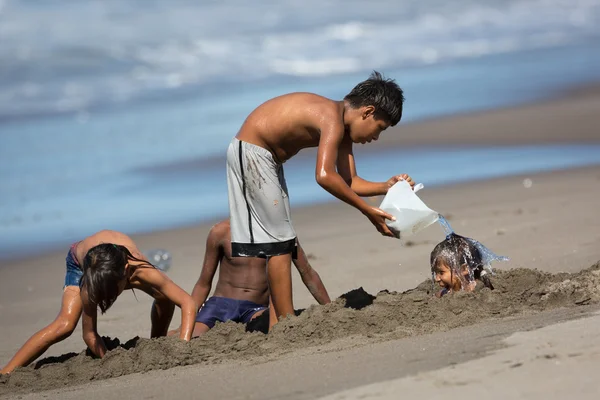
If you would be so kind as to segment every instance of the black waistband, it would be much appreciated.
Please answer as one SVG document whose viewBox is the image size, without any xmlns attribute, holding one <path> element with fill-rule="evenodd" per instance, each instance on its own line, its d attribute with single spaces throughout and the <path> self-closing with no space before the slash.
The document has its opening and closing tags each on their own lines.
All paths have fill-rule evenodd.
<svg viewBox="0 0 600 400">
<path fill-rule="evenodd" d="M 232 242 L 232 257 L 248 257 L 269 258 L 267 257 L 292 253 L 292 258 L 297 260 L 297 252 L 296 239 L 295 238 L 282 242 L 260 243 L 240 243 Z"/>
</svg>

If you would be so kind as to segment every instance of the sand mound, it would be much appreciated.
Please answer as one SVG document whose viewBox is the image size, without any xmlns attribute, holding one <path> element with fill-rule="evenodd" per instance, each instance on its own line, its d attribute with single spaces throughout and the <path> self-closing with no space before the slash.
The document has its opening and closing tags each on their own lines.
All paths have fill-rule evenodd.
<svg viewBox="0 0 600 400">
<path fill-rule="evenodd" d="M 28 367 L 0 377 L 0 394 L 36 391 L 63 387 L 145 371 L 199 363 L 217 363 L 229 360 L 247 360 L 259 357 L 273 358 L 301 349 L 325 344 L 340 338 L 351 338 L 358 345 L 373 341 L 388 340 L 446 330 L 479 322 L 485 319 L 505 317 L 525 312 L 536 312 L 559 307 L 568 307 L 600 302 L 600 262 L 587 269 L 573 274 L 550 274 L 534 270 L 520 269 L 499 272 L 493 281 L 496 290 L 480 287 L 473 293 L 459 293 L 438 299 L 432 296 L 432 282 L 426 281 L 415 288 L 402 293 L 383 291 L 373 297 L 360 288 L 347 293 L 327 306 L 313 306 L 298 313 L 299 317 L 283 320 L 269 336 L 259 332 L 246 332 L 245 325 L 233 323 L 220 324 L 203 336 L 188 343 L 182 342 L 175 338 L 145 339 L 135 338 L 122 345 L 118 339 L 107 340 L 107 346 L 112 349 L 103 360 L 91 358 L 85 351 L 44 359 Z"/>
</svg>

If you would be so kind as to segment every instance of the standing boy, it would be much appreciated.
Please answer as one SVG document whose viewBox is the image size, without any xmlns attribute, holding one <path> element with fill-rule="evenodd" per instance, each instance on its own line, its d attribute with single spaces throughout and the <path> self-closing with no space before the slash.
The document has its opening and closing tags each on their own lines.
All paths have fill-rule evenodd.
<svg viewBox="0 0 600 400">
<path fill-rule="evenodd" d="M 296 234 L 292 225 L 287 188 L 283 172 L 283 163 L 305 148 L 318 147 L 315 179 L 325 190 L 361 211 L 383 235 L 394 236 L 384 222 L 394 217 L 377 208 L 369 205 L 360 197 L 384 195 L 393 184 L 403 179 L 414 185 L 411 178 L 406 175 L 399 175 L 379 183 L 366 181 L 357 175 L 352 148 L 354 143 L 366 143 L 378 139 L 382 131 L 397 124 L 401 120 L 404 97 L 402 89 L 392 80 L 383 78 L 380 73 L 374 71 L 370 78 L 360 83 L 341 101 L 336 101 L 311 93 L 293 93 L 277 97 L 262 104 L 248 116 L 237 135 L 230 144 L 227 153 L 227 174 L 231 229 L 232 253 L 234 257 L 259 257 L 267 259 L 267 275 L 276 317 L 294 315 L 291 279 L 291 262 L 296 243 Z"/>
</svg>

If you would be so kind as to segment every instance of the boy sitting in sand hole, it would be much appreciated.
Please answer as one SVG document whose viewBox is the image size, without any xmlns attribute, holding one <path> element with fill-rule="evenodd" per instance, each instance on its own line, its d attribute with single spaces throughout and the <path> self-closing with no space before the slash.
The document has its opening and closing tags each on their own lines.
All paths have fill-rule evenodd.
<svg viewBox="0 0 600 400">
<path fill-rule="evenodd" d="M 51 345 L 67 338 L 73 333 L 81 315 L 83 327 L 83 339 L 93 354 L 102 358 L 107 351 L 104 341 L 97 331 L 97 307 L 104 314 L 124 290 L 134 288 L 145 292 L 154 298 L 151 313 L 151 337 L 166 336 L 176 304 L 182 309 L 182 328 L 179 337 L 189 342 L 193 329 L 196 306 L 191 296 L 169 279 L 164 273 L 153 266 L 141 253 L 131 238 L 120 232 L 104 230 L 71 245 L 66 258 L 66 273 L 60 312 L 54 321 L 33 335 L 17 352 L 0 373 L 5 374 L 12 372 L 15 368 L 27 365 L 44 353 Z"/>
<path fill-rule="evenodd" d="M 391 237 L 395 236 L 385 224 L 386 219 L 394 220 L 393 216 L 376 207 L 370 205 L 360 197 L 385 195 L 390 187 L 400 180 L 405 180 L 414 186 L 412 179 L 406 174 L 394 176 L 384 182 L 370 182 L 358 176 L 353 153 L 353 145 L 377 141 L 384 130 L 399 123 L 402 116 L 404 98 L 402 89 L 391 79 L 386 79 L 375 70 L 368 79 L 359 83 L 341 100 L 337 101 L 312 93 L 289 93 L 270 99 L 251 112 L 230 144 L 227 151 L 227 176 L 233 257 L 261 257 L 267 259 L 267 275 L 275 313 L 279 318 L 294 314 L 291 278 L 292 254 L 296 245 L 296 235 L 291 218 L 289 196 L 282 165 L 303 149 L 317 147 L 315 174 L 316 182 L 334 196 L 352 206 L 364 214 L 380 233 Z"/>
<path fill-rule="evenodd" d="M 481 280 L 486 288 L 494 289 L 490 279 L 490 275 L 485 268 L 488 265 L 483 258 L 482 252 L 476 242 L 452 232 L 448 234 L 445 240 L 436 245 L 430 256 L 432 279 L 442 288 L 435 296 L 440 297 L 448 293 L 462 290 L 469 291 L 473 291 L 476 286 L 476 280 Z"/>
<path fill-rule="evenodd" d="M 266 261 L 260 258 L 232 257 L 230 223 L 228 219 L 218 223 L 212 227 L 207 238 L 204 261 L 200 276 L 192 291 L 192 296 L 197 305 L 202 305 L 196 316 L 196 322 L 193 332 L 193 337 L 199 336 L 213 328 L 217 321 L 222 322 L 232 321 L 242 323 L 247 323 L 261 315 L 269 305 L 269 288 L 266 272 Z M 304 283 L 317 302 L 322 305 L 330 302 L 329 296 L 318 273 L 312 268 L 302 247 L 298 245 L 297 249 L 298 255 L 294 263 Z M 219 276 L 213 296 L 206 300 L 211 290 L 214 275 L 220 265 Z M 270 328 L 274 325 L 277 320 L 272 307 L 270 307 Z M 169 335 L 177 334 L 179 330 L 169 331 Z"/>
</svg>

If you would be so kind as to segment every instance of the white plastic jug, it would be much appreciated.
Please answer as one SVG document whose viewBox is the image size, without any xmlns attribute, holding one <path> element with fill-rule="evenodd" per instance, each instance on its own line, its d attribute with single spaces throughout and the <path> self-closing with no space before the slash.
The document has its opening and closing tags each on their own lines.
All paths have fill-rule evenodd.
<svg viewBox="0 0 600 400">
<path fill-rule="evenodd" d="M 439 214 L 427 207 L 421 199 L 415 193 L 424 187 L 422 184 L 415 185 L 414 192 L 409 183 L 405 181 L 399 181 L 389 189 L 379 208 L 395 217 L 396 221 L 386 220 L 386 224 L 391 231 L 399 238 L 413 235 L 434 223 L 438 220 Z"/>
</svg>

